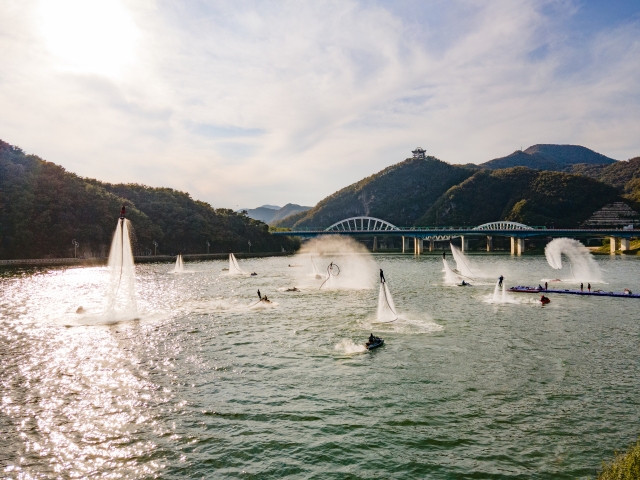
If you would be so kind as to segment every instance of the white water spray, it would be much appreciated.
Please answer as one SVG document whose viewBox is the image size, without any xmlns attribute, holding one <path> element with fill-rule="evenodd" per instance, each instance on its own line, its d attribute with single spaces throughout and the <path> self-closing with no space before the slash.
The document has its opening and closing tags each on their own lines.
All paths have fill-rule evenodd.
<svg viewBox="0 0 640 480">
<path fill-rule="evenodd" d="M 110 272 L 110 278 L 107 296 L 108 304 L 104 316 L 109 320 L 137 318 L 137 305 L 135 293 L 135 269 L 130 237 L 130 220 L 119 220 L 113 238 L 109 256 L 108 265 Z"/>
<path fill-rule="evenodd" d="M 456 268 L 460 274 L 466 277 L 472 278 L 474 275 L 470 268 L 467 260 L 465 256 L 459 248 L 450 243 L 450 246 L 452 254 L 456 263 Z"/>
<path fill-rule="evenodd" d="M 387 282 L 381 282 L 380 284 L 377 313 L 377 323 L 387 323 L 392 322 L 398 319 L 398 316 L 393 299 L 386 283 Z"/>
<path fill-rule="evenodd" d="M 506 283 L 505 285 L 504 281 L 501 287 L 500 285 L 500 281 L 499 279 L 496 283 L 493 294 L 493 301 L 497 303 L 507 303 Z"/>
<path fill-rule="evenodd" d="M 246 274 L 239 266 L 235 256 L 232 252 L 229 255 L 229 275 L 239 275 Z"/>
<path fill-rule="evenodd" d="M 346 354 L 362 353 L 367 351 L 366 346 L 361 344 L 355 344 L 352 340 L 348 339 L 344 339 L 339 343 L 335 345 L 334 349 L 342 352 Z"/>
<path fill-rule="evenodd" d="M 555 269 L 562 269 L 562 256 L 563 254 L 568 258 L 570 270 L 568 281 L 599 283 L 604 283 L 601 270 L 599 266 L 587 248 L 580 242 L 574 239 L 566 238 L 559 238 L 551 241 L 545 248 L 545 256 L 550 266 Z"/>
<path fill-rule="evenodd" d="M 452 270 L 448 264 L 446 259 L 443 258 L 444 269 L 443 270 L 445 274 L 444 279 L 445 283 L 448 284 L 456 284 L 461 281 L 461 278 Z"/>
<path fill-rule="evenodd" d="M 179 254 L 176 259 L 176 263 L 174 269 L 174 273 L 183 273 L 184 271 L 183 259 L 181 254 Z"/>
</svg>

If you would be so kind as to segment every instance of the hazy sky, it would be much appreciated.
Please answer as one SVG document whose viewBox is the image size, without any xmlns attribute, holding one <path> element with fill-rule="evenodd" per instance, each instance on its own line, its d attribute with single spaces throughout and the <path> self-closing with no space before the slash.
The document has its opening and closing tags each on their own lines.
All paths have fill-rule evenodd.
<svg viewBox="0 0 640 480">
<path fill-rule="evenodd" d="M 619 160 L 640 155 L 640 1 L 441 0 L 426 1 L 302 1 L 96 0 L 3 0 L 0 16 L 0 138 L 80 175 L 112 182 L 134 182 L 185 190 L 217 207 L 249 207 L 290 202 L 309 205 L 347 185 L 406 158 L 417 145 L 448 163 L 479 163 L 537 143 L 578 143 Z"/>
</svg>

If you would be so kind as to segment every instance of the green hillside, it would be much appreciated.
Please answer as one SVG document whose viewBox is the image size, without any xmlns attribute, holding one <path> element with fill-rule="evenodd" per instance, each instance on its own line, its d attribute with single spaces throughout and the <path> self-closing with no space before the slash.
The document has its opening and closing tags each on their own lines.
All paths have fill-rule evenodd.
<svg viewBox="0 0 640 480">
<path fill-rule="evenodd" d="M 84 179 L 34 155 L 26 155 L 21 149 L 0 141 L 0 259 L 66 257 L 73 255 L 72 239 L 80 243 L 80 255 L 101 256 L 107 254 L 122 203 L 128 204 L 128 216 L 134 228 L 134 248 L 138 254 L 153 250 L 152 240 L 159 242 L 158 253 L 206 253 L 206 241 L 211 242 L 210 252 L 246 251 L 248 239 L 252 242 L 252 251 L 279 251 L 283 245 L 287 250 L 295 248 L 297 243 L 290 239 L 274 237 L 268 233 L 268 226 L 227 209 L 214 209 L 208 204 L 194 200 L 186 193 L 164 188 L 151 188 L 139 185 L 108 185 L 95 180 Z"/>
<path fill-rule="evenodd" d="M 617 161 L 584 147 L 576 145 L 537 144 L 528 148 L 523 151 L 519 150 L 505 157 L 499 158 L 480 164 L 481 168 L 496 169 L 510 168 L 520 166 L 541 170 L 566 171 L 576 164 L 597 165 L 607 165 L 616 163 Z"/>
<path fill-rule="evenodd" d="M 477 225 L 498 220 L 510 220 L 534 226 L 553 225 L 557 228 L 576 228 L 596 210 L 612 202 L 620 200 L 619 191 L 613 187 L 590 178 L 556 172 L 531 170 L 523 167 L 507 169 L 478 172 L 468 179 L 448 190 L 415 224 L 420 225 Z"/>
<path fill-rule="evenodd" d="M 315 207 L 308 211 L 293 215 L 274 225 L 280 227 L 306 227 L 325 228 L 336 222 L 349 217 L 365 215 L 380 218 L 399 226 L 412 225 L 433 203 L 441 195 L 451 187 L 471 176 L 473 172 L 461 167 L 450 165 L 431 156 L 424 159 L 409 159 L 385 169 L 378 173 L 342 189 L 318 203 Z"/>
<path fill-rule="evenodd" d="M 619 189 L 625 194 L 625 197 L 636 202 L 640 202 L 640 157 L 636 157 L 626 161 L 622 161 L 609 165 L 590 165 L 580 164 L 572 167 L 572 173 L 590 177 L 613 186 Z"/>
</svg>

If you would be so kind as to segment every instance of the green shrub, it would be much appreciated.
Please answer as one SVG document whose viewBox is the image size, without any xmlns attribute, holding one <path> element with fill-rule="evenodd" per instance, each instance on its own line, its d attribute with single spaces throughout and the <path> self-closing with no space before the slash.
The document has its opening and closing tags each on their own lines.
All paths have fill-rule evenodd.
<svg viewBox="0 0 640 480">
<path fill-rule="evenodd" d="M 640 479 L 640 438 L 635 444 L 631 445 L 626 453 L 615 453 L 615 459 L 609 463 L 603 461 L 603 471 L 597 476 L 598 480 L 635 480 Z"/>
</svg>

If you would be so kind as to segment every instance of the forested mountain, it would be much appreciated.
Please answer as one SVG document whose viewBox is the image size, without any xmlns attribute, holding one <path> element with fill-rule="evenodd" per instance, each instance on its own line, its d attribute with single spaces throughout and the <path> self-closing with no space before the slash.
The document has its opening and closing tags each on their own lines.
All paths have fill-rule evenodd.
<svg viewBox="0 0 640 480">
<path fill-rule="evenodd" d="M 610 203 L 620 200 L 619 191 L 613 187 L 590 178 L 557 172 L 531 170 L 523 167 L 505 169 L 492 171 L 480 171 L 460 184 L 449 189 L 416 223 L 420 225 L 477 225 L 498 220 L 509 220 L 535 226 L 553 226 L 557 228 L 575 228 L 590 217 L 594 211 Z"/>
<path fill-rule="evenodd" d="M 613 186 L 619 189 L 625 194 L 625 197 L 634 201 L 640 202 L 640 157 L 636 157 L 626 161 L 621 161 L 608 165 L 590 165 L 580 164 L 572 167 L 572 173 L 590 177 Z"/>
<path fill-rule="evenodd" d="M 298 244 L 293 240 L 269 235 L 267 225 L 227 209 L 214 209 L 206 203 L 194 200 L 186 193 L 164 188 L 151 188 L 139 185 L 112 185 L 82 178 L 36 156 L 26 154 L 20 149 L 0 141 L 0 258 L 26 258 L 67 257 L 73 254 L 72 239 L 80 244 L 79 255 L 100 256 L 107 254 L 122 203 L 127 204 L 128 218 L 132 221 L 135 237 L 134 247 L 139 254 L 153 250 L 152 240 L 159 242 L 158 253 L 206 253 L 206 240 L 210 242 L 210 252 L 221 252 L 247 250 L 247 241 L 252 241 L 252 251 L 278 251 L 282 248 L 293 249 Z"/>
<path fill-rule="evenodd" d="M 378 173 L 342 189 L 321 201 L 313 209 L 289 217 L 274 225 L 282 227 L 326 227 L 345 218 L 364 215 L 388 220 L 399 226 L 412 225 L 445 191 L 469 177 L 474 173 L 461 167 L 450 165 L 431 156 L 424 159 L 409 159 L 385 169 Z"/>
<path fill-rule="evenodd" d="M 578 164 L 599 165 L 616 163 L 616 160 L 612 159 L 587 148 L 576 145 L 567 145 L 539 144 L 530 147 L 523 151 L 518 150 L 508 156 L 488 161 L 479 165 L 481 167 L 491 169 L 500 169 L 521 166 L 527 167 L 532 169 L 545 170 L 566 171 L 571 169 L 572 165 Z"/>
</svg>

